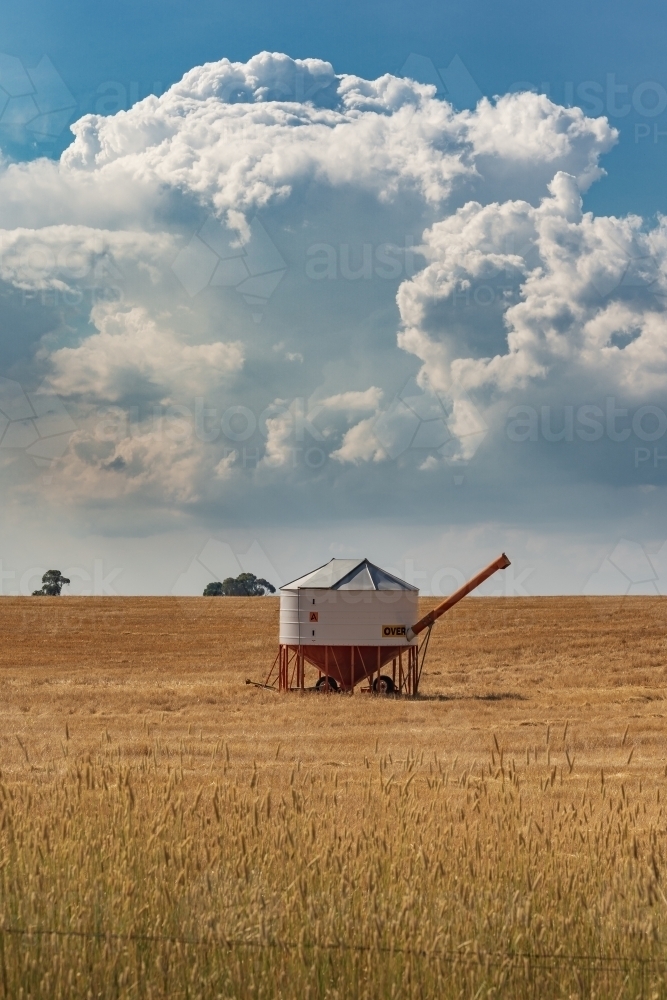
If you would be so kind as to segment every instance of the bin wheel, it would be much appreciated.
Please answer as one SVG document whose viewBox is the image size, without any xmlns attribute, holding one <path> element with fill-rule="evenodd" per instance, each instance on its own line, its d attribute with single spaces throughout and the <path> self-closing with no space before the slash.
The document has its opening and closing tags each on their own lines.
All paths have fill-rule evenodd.
<svg viewBox="0 0 667 1000">
<path fill-rule="evenodd" d="M 316 683 L 316 690 L 322 692 L 338 692 L 338 684 L 334 678 L 329 676 L 321 676 Z"/>
<path fill-rule="evenodd" d="M 384 675 L 374 679 L 372 687 L 373 692 L 379 694 L 392 694 L 395 690 L 395 685 L 391 677 Z"/>
</svg>

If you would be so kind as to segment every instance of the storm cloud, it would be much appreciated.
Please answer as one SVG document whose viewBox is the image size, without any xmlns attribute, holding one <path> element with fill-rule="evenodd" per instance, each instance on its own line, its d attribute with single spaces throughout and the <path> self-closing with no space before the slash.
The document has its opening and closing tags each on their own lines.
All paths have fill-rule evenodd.
<svg viewBox="0 0 667 1000">
<path fill-rule="evenodd" d="M 67 409 L 76 427 L 63 454 L 49 466 L 48 485 L 24 448 L 0 444 L 6 497 L 30 495 L 32 504 L 66 504 L 97 532 L 118 532 L 135 522 L 143 533 L 186 521 L 199 529 L 224 524 L 360 523 L 380 517 L 466 525 L 552 524 L 565 492 L 587 509 L 603 489 L 615 489 L 607 515 L 641 511 L 665 478 L 653 455 L 667 429 L 667 226 L 661 218 L 648 228 L 640 218 L 596 217 L 584 209 L 585 192 L 605 173 L 601 162 L 618 137 L 608 122 L 528 92 L 481 100 L 474 111 L 457 111 L 430 86 L 386 74 L 375 81 L 336 73 L 330 63 L 263 52 L 243 64 L 223 60 L 192 69 L 168 91 L 109 117 L 88 114 L 71 126 L 75 138 L 59 159 L 3 164 L 0 174 L 0 314 L 0 366 L 6 379 L 28 391 L 45 383 Z M 522 490 L 532 482 L 530 504 Z"/>
</svg>

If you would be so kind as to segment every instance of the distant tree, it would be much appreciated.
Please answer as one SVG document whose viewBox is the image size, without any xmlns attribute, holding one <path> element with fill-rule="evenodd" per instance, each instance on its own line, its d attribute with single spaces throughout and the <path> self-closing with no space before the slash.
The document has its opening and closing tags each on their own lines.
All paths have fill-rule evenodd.
<svg viewBox="0 0 667 1000">
<path fill-rule="evenodd" d="M 42 585 L 41 589 L 34 591 L 32 596 L 61 596 L 62 586 L 70 584 L 70 580 L 64 577 L 59 570 L 47 570 L 42 579 Z"/>
<path fill-rule="evenodd" d="M 203 596 L 265 596 L 276 592 L 276 588 L 264 578 L 257 578 L 253 573 L 242 573 L 235 578 L 229 577 L 221 582 L 217 581 L 207 585 Z"/>
</svg>

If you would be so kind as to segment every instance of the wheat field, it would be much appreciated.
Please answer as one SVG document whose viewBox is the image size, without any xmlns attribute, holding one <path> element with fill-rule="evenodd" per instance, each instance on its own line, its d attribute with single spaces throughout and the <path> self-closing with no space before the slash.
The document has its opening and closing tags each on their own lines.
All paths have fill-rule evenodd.
<svg viewBox="0 0 667 1000">
<path fill-rule="evenodd" d="M 667 853 L 666 828 L 667 764 L 665 603 L 659 598 L 466 599 L 435 626 L 418 699 L 355 695 L 277 694 L 244 683 L 265 680 L 277 648 L 276 599 L 4 598 L 0 602 L 0 996 L 15 998 L 296 998 L 667 997 Z"/>
</svg>

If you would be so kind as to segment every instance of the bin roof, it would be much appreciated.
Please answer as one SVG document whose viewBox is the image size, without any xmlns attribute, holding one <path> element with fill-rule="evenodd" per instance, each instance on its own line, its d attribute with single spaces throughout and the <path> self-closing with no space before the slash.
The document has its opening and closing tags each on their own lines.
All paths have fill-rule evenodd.
<svg viewBox="0 0 667 1000">
<path fill-rule="evenodd" d="M 383 570 L 366 559 L 333 559 L 311 572 L 281 587 L 281 590 L 317 589 L 346 590 L 401 590 L 418 592 L 418 588 Z"/>
</svg>

